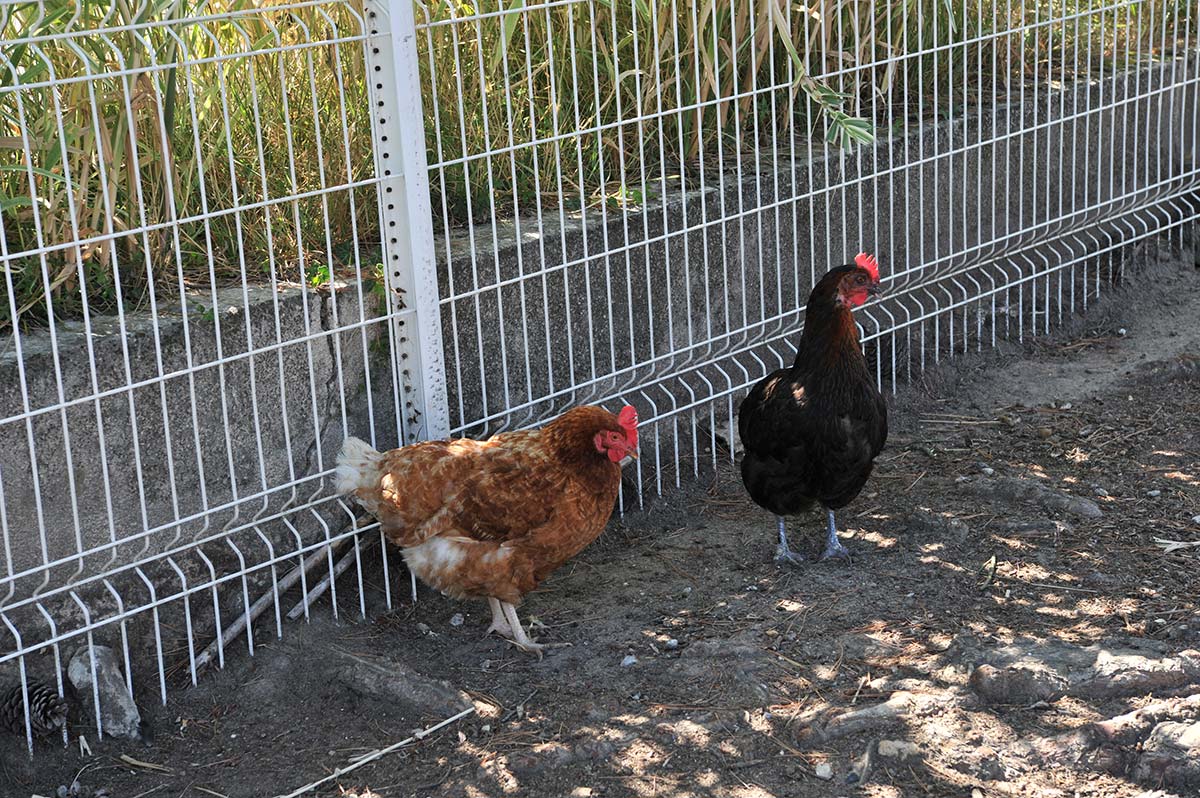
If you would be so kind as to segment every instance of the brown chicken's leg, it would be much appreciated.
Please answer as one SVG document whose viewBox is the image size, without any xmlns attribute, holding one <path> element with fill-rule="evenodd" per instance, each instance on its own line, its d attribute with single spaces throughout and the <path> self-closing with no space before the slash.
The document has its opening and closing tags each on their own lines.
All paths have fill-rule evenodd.
<svg viewBox="0 0 1200 798">
<path fill-rule="evenodd" d="M 499 602 L 513 632 L 511 640 L 518 648 L 538 655 L 539 660 L 543 657 L 542 652 L 547 646 L 535 642 L 527 635 L 518 618 L 515 606 L 506 602 Z"/>
<path fill-rule="evenodd" d="M 488 597 L 488 602 L 492 612 L 492 622 L 485 633 L 485 637 L 493 632 L 510 639 L 514 636 L 514 632 L 504 614 L 501 602 L 494 597 Z"/>
</svg>

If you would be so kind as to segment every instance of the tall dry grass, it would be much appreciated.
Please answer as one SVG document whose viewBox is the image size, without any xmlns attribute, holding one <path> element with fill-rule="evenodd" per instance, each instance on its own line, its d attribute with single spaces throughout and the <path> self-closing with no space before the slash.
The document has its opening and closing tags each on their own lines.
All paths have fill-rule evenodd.
<svg viewBox="0 0 1200 798">
<path fill-rule="evenodd" d="M 4 295 L 0 297 L 0 329 L 18 315 L 26 324 L 78 315 L 85 303 L 94 313 L 143 304 L 153 286 L 159 298 L 216 282 L 321 279 L 355 236 L 369 240 L 378 217 L 370 187 L 298 197 L 370 178 L 374 174 L 361 42 L 338 40 L 361 32 L 354 13 L 335 4 L 292 8 L 243 0 L 217 0 L 198 6 L 174 0 L 145 0 L 141 4 L 55 1 L 7 6 L 0 12 L 0 232 L 4 242 Z"/>
<path fill-rule="evenodd" d="M 1164 58 L 1198 39 L 1195 0 L 891 0 L 688 0 L 491 0 L 478 7 L 454 0 L 426 0 L 415 5 L 429 162 L 451 162 L 431 179 L 436 221 L 454 226 L 544 205 L 636 200 L 644 176 L 719 168 L 732 154 L 795 136 L 850 147 L 894 126 L 959 111 L 975 97 L 999 94 L 1040 72 L 1042 82 L 1113 73 L 1137 59 Z M 362 43 L 333 41 L 360 32 L 355 2 L 289 6 L 280 2 L 152 0 L 46 0 L 0 7 L 0 254 L 4 268 L 0 328 L 64 317 L 125 307 L 221 281 L 322 280 L 376 235 L 375 194 L 370 187 L 330 190 L 372 177 L 372 147 Z"/>
<path fill-rule="evenodd" d="M 679 174 L 719 168 L 734 154 L 796 136 L 846 147 L 871 140 L 877 129 L 915 118 L 953 114 L 981 95 L 1003 94 L 1039 72 L 1041 85 L 1126 68 L 1128 60 L 1162 57 L 1177 49 L 1188 36 L 1195 47 L 1198 13 L 1187 0 L 889 0 L 697 0 L 598 0 L 576 3 L 499 0 L 476 5 L 456 0 L 432 0 L 417 6 L 425 107 L 431 161 L 449 164 L 433 180 L 435 214 L 453 225 L 496 211 L 508 212 L 546 202 L 576 204 L 638 197 L 643 175 Z"/>
</svg>

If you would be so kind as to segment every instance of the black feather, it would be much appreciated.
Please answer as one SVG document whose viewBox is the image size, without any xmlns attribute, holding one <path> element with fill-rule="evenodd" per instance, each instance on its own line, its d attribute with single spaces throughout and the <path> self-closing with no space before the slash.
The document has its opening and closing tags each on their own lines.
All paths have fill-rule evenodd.
<svg viewBox="0 0 1200 798">
<path fill-rule="evenodd" d="M 833 511 L 850 504 L 864 486 L 887 437 L 886 404 L 871 377 L 863 357 L 851 311 L 837 301 L 839 282 L 856 267 L 843 266 L 830 271 L 815 287 L 808 301 L 805 328 L 793 367 L 774 372 L 755 385 L 739 408 L 739 432 L 745 453 L 741 466 L 743 482 L 753 501 L 777 515 L 795 515 L 816 503 Z"/>
</svg>

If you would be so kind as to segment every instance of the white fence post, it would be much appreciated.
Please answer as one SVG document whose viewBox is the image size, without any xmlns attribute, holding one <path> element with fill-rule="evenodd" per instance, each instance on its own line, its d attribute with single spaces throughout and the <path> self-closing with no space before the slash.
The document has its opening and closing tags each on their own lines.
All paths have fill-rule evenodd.
<svg viewBox="0 0 1200 798">
<path fill-rule="evenodd" d="M 372 127 L 380 209 L 382 249 L 390 315 L 394 318 L 393 347 L 403 382 L 402 444 L 449 436 L 449 420 L 421 91 L 413 8 L 410 1 L 365 0 L 364 9 L 369 36 L 367 44 L 367 75 L 372 103 Z"/>
</svg>

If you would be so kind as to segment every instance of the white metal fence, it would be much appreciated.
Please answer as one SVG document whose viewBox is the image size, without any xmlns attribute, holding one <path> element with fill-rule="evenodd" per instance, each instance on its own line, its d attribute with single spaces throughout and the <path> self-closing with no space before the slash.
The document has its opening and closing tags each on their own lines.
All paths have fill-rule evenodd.
<svg viewBox="0 0 1200 798">
<path fill-rule="evenodd" d="M 633 491 L 637 501 L 728 455 L 735 405 L 747 386 L 791 357 L 813 279 L 863 248 L 878 253 L 889 297 L 859 313 L 879 384 L 892 389 L 934 359 L 1047 329 L 1119 279 L 1127 248 L 1154 236 L 1188 234 L 1197 217 L 1200 68 L 1195 3 L 959 3 L 797 4 L 774 0 L 711 5 L 573 0 L 462 5 L 308 0 L 262 6 L 229 0 L 200 5 L 148 0 L 139 5 L 5 4 L 0 13 L 0 251 L 5 283 L 0 354 L 1 689 L 17 683 L 26 706 L 33 681 L 68 695 L 67 663 L 78 654 L 87 673 L 78 700 L 96 701 L 94 645 L 112 646 L 140 703 L 156 701 L 262 635 L 278 635 L 324 591 L 336 595 L 335 569 L 353 568 L 357 585 L 340 603 L 366 614 L 365 569 L 382 569 L 382 601 L 391 606 L 396 559 L 364 551 L 381 538 L 324 484 L 339 442 L 349 432 L 386 446 L 427 436 L 476 435 L 540 423 L 576 403 L 637 404 L 647 428 Z"/>
</svg>

